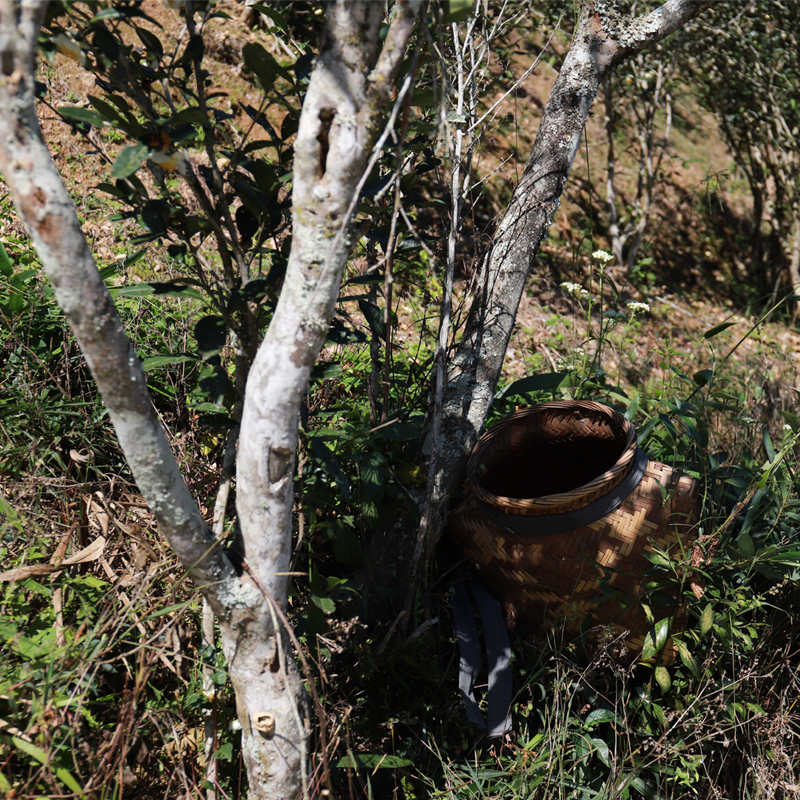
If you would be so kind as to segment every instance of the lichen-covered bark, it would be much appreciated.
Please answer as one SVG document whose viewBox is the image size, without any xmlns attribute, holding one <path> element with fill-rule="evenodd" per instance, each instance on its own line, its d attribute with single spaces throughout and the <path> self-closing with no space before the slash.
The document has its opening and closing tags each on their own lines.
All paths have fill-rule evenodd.
<svg viewBox="0 0 800 800">
<path fill-rule="evenodd" d="M 293 241 L 286 277 L 272 322 L 254 362 L 247 385 L 237 466 L 237 505 L 247 563 L 275 598 L 285 599 L 291 551 L 293 487 L 299 411 L 311 370 L 321 349 L 330 324 L 345 264 L 354 244 L 350 223 L 359 184 L 375 143 L 387 101 L 414 25 L 420 4 L 417 0 L 398 3 L 382 50 L 378 36 L 384 13 L 383 3 L 338 0 L 329 6 L 320 50 L 304 102 L 295 147 L 293 194 Z M 252 663 L 268 663 L 276 643 L 270 615 L 261 613 L 258 634 L 237 653 L 230 670 L 240 701 L 245 700 L 251 712 L 262 707 L 263 700 L 247 690 Z M 251 777 L 258 772 L 259 748 L 248 749 L 249 720 L 240 713 L 244 728 L 245 757 Z M 273 643 L 271 651 L 263 652 L 263 642 Z M 295 665 L 287 665 L 287 673 L 291 674 Z"/>
<path fill-rule="evenodd" d="M 622 14 L 617 0 L 583 0 L 573 40 L 548 101 L 524 173 L 495 236 L 492 248 L 482 264 L 465 331 L 450 366 L 444 400 L 441 438 L 431 448 L 431 468 L 435 473 L 435 486 L 429 501 L 428 537 L 437 539 L 451 493 L 463 479 L 466 461 L 479 436 L 495 390 L 528 273 L 557 208 L 577 149 L 588 113 L 603 76 L 624 58 L 666 37 L 718 0 L 669 0 L 656 10 L 635 19 Z"/>
</svg>

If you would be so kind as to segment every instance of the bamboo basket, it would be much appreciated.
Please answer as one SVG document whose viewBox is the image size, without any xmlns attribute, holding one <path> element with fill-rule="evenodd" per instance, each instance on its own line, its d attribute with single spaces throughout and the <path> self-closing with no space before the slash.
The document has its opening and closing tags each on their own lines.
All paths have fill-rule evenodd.
<svg viewBox="0 0 800 800">
<path fill-rule="evenodd" d="M 616 411 L 593 401 L 551 402 L 515 412 L 500 422 L 479 440 L 468 463 L 468 499 L 450 515 L 448 531 L 464 553 L 477 563 L 480 579 L 502 604 L 508 626 L 527 639 L 560 628 L 570 637 L 591 626 L 590 639 L 596 643 L 613 638 L 625 644 L 614 651 L 620 660 L 631 659 L 641 650 L 650 626 L 641 607 L 643 573 L 651 563 L 645 556 L 657 546 L 673 555 L 682 555 L 692 544 L 698 509 L 698 482 L 674 468 L 647 459 L 637 445 L 635 428 Z M 674 614 L 673 633 L 686 622 L 675 597 L 673 603 L 654 610 L 657 619 Z M 665 652 L 665 661 L 675 656 L 670 643 Z"/>
</svg>

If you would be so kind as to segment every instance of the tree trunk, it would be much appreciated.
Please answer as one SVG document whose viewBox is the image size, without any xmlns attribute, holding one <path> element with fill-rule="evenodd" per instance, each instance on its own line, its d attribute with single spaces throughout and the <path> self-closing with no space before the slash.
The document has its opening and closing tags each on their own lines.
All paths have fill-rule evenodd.
<svg viewBox="0 0 800 800">
<path fill-rule="evenodd" d="M 147 390 L 145 377 L 82 233 L 77 214 L 43 140 L 35 113 L 33 86 L 36 45 L 47 2 L 0 0 L 0 168 L 72 329 L 93 374 L 139 488 L 173 549 L 216 613 L 237 705 L 251 797 L 287 800 L 309 793 L 305 778 L 308 730 L 303 690 L 285 630 L 277 623 L 285 603 L 292 534 L 293 476 L 300 404 L 330 323 L 346 260 L 354 245 L 350 223 L 387 102 L 416 20 L 421 0 L 399 0 L 379 56 L 383 5 L 365 0 L 338 0 L 330 5 L 321 48 L 304 103 L 295 145 L 293 241 L 284 287 L 269 331 L 257 354 L 246 385 L 237 468 L 237 501 L 245 553 L 245 571 L 240 578 L 199 512 L 165 438 Z"/>
<path fill-rule="evenodd" d="M 464 335 L 450 365 L 444 400 L 441 436 L 428 442 L 431 469 L 435 475 L 420 531 L 431 546 L 440 534 L 450 497 L 463 478 L 466 461 L 480 434 L 493 397 L 529 270 L 558 206 L 593 99 L 604 76 L 621 60 L 663 39 L 719 0 L 669 0 L 656 10 L 637 18 L 624 16 L 615 0 L 583 0 L 573 40 L 543 114 L 531 154 L 505 215 L 498 228 L 492 248 L 482 264 Z"/>
</svg>

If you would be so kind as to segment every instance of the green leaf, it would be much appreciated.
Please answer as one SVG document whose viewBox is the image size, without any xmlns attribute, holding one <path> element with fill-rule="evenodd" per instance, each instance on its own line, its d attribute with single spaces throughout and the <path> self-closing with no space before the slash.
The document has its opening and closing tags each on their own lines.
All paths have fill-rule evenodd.
<svg viewBox="0 0 800 800">
<path fill-rule="evenodd" d="M 340 463 L 333 453 L 321 439 L 317 436 L 310 436 L 309 440 L 315 455 L 321 462 L 324 470 L 333 480 L 346 500 L 349 500 L 351 496 L 351 491 L 349 482 L 341 467 Z"/>
<path fill-rule="evenodd" d="M 472 0 L 448 0 L 448 13 L 445 15 L 444 22 L 449 23 L 467 20 L 472 15 Z"/>
<path fill-rule="evenodd" d="M 322 610 L 324 614 L 329 615 L 335 612 L 336 608 L 335 602 L 329 597 L 321 596 L 311 593 L 311 599 L 315 606 Z"/>
<path fill-rule="evenodd" d="M 694 373 L 693 378 L 694 382 L 700 387 L 704 386 L 711 382 L 713 375 L 713 370 L 709 369 L 705 369 Z"/>
<path fill-rule="evenodd" d="M 57 109 L 61 115 L 68 119 L 79 122 L 88 123 L 97 127 L 103 127 L 106 120 L 103 116 L 96 111 L 87 108 L 67 106 L 62 106 Z"/>
<path fill-rule="evenodd" d="M 198 360 L 196 356 L 185 354 L 169 354 L 149 357 L 142 360 L 142 366 L 145 372 L 149 371 L 170 365 L 191 362 L 197 362 Z"/>
<path fill-rule="evenodd" d="M 725 322 L 713 327 L 705 332 L 702 337 L 707 340 L 712 338 L 737 323 L 731 322 Z"/>
<path fill-rule="evenodd" d="M 201 126 L 207 123 L 208 119 L 199 107 L 189 107 L 179 112 L 170 120 L 170 124 L 176 126 L 184 124 Z"/>
<path fill-rule="evenodd" d="M 671 687 L 672 682 L 669 671 L 665 666 L 657 666 L 654 671 L 656 680 L 661 690 L 665 695 Z"/>
<path fill-rule="evenodd" d="M 712 628 L 714 620 L 714 612 L 712 604 L 708 604 L 703 611 L 700 618 L 698 629 L 701 636 L 706 635 Z"/>
<path fill-rule="evenodd" d="M 55 770 L 56 777 L 59 781 L 70 789 L 74 793 L 78 795 L 83 795 L 83 789 L 80 785 L 67 769 L 60 767 Z"/>
<path fill-rule="evenodd" d="M 115 8 L 106 8 L 101 10 L 89 21 L 89 26 L 98 21 L 117 19 L 122 18 L 126 16 L 123 12 Z"/>
<path fill-rule="evenodd" d="M 676 641 L 675 644 L 681 660 L 686 667 L 691 670 L 694 675 L 699 671 L 699 665 L 697 661 L 690 652 L 686 644 L 681 641 Z"/>
<path fill-rule="evenodd" d="M 401 757 L 381 754 L 357 754 L 351 753 L 340 759 L 332 765 L 337 768 L 364 768 L 368 769 L 385 768 L 394 768 L 394 769 L 411 766 L 413 761 Z"/>
<path fill-rule="evenodd" d="M 596 709 L 587 716 L 584 722 L 585 727 L 590 728 L 598 724 L 608 722 L 614 722 L 616 718 L 614 712 L 608 709 Z"/>
<path fill-rule="evenodd" d="M 421 427 L 411 423 L 405 423 L 395 422 L 394 424 L 390 424 L 373 431 L 375 436 L 393 441 L 412 441 L 418 438 L 421 432 Z"/>
<path fill-rule="evenodd" d="M 256 10 L 270 18 L 281 31 L 286 32 L 288 31 L 288 25 L 286 19 L 277 11 L 264 4 L 259 3 L 252 6 L 253 9 Z"/>
<path fill-rule="evenodd" d="M 251 70 L 258 79 L 264 92 L 268 92 L 272 87 L 278 74 L 281 70 L 275 59 L 264 47 L 257 43 L 248 43 L 243 47 L 242 52 L 246 66 Z"/>
<path fill-rule="evenodd" d="M 664 618 L 655 624 L 651 630 L 647 634 L 641 656 L 641 661 L 648 661 L 654 659 L 663 648 L 666 643 L 670 626 L 670 618 Z"/>
<path fill-rule="evenodd" d="M 2 242 L 0 242 L 0 274 L 6 277 L 11 277 L 13 274 L 13 264 Z"/>
<path fill-rule="evenodd" d="M 595 749 L 594 751 L 599 759 L 606 767 L 611 768 L 612 766 L 612 757 L 607 743 L 603 739 L 597 738 L 592 738 L 591 742 Z"/>
<path fill-rule="evenodd" d="M 559 388 L 568 384 L 570 377 L 570 373 L 546 373 L 530 376 L 516 381 L 505 387 L 497 393 L 496 399 L 537 391 L 554 391 Z"/>
<path fill-rule="evenodd" d="M 202 300 L 204 296 L 194 288 L 175 282 L 149 282 L 147 283 L 140 283 L 118 288 L 112 287 L 113 293 L 118 296 L 125 297 L 134 297 L 157 296 L 184 298 L 188 298 Z"/>
<path fill-rule="evenodd" d="M 128 177 L 136 172 L 146 157 L 148 152 L 148 147 L 143 144 L 139 143 L 135 145 L 128 145 L 122 148 L 116 158 L 112 167 L 111 173 L 111 177 L 115 179 L 122 179 Z"/>
<path fill-rule="evenodd" d="M 383 312 L 374 304 L 366 300 L 358 300 L 359 308 L 366 319 L 373 334 L 385 341 L 386 335 Z"/>
<path fill-rule="evenodd" d="M 21 738 L 12 736 L 11 739 L 13 744 L 20 750 L 36 760 L 43 765 L 47 764 L 48 759 L 46 754 L 42 749 L 31 743 Z"/>
<path fill-rule="evenodd" d="M 194 330 L 194 334 L 199 349 L 204 355 L 208 353 L 214 353 L 224 346 L 227 338 L 227 331 L 224 320 L 221 316 L 213 315 L 207 315 L 199 320 L 196 324 Z"/>
<path fill-rule="evenodd" d="M 750 559 L 755 555 L 755 549 L 754 542 L 748 533 L 741 533 L 737 538 L 737 546 L 743 558 Z"/>
</svg>

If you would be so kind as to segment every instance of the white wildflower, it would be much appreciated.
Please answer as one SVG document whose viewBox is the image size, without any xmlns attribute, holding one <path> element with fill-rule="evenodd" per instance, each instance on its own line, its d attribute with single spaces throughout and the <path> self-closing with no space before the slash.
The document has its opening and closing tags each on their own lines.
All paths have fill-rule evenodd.
<svg viewBox="0 0 800 800">
<path fill-rule="evenodd" d="M 787 424 L 784 424 L 783 426 L 783 430 L 787 432 L 791 432 L 792 428 L 791 425 Z"/>
<path fill-rule="evenodd" d="M 86 62 L 86 57 L 81 48 L 79 42 L 70 35 L 62 33 L 53 37 L 51 41 L 62 54 L 84 66 Z"/>
<path fill-rule="evenodd" d="M 592 258 L 597 261 L 604 266 L 612 261 L 613 261 L 613 256 L 605 250 L 599 249 L 592 253 Z"/>
<path fill-rule="evenodd" d="M 184 157 L 182 153 L 178 151 L 171 153 L 162 150 L 153 152 L 149 157 L 151 161 L 167 172 L 172 172 L 178 170 L 184 161 Z"/>
<path fill-rule="evenodd" d="M 562 282 L 560 285 L 566 292 L 580 299 L 587 300 L 590 296 L 589 292 L 581 287 L 580 285 L 572 282 Z"/>
<path fill-rule="evenodd" d="M 650 312 L 650 304 L 643 302 L 630 301 L 626 303 L 626 305 L 630 312 L 634 315 L 641 313 Z"/>
</svg>

